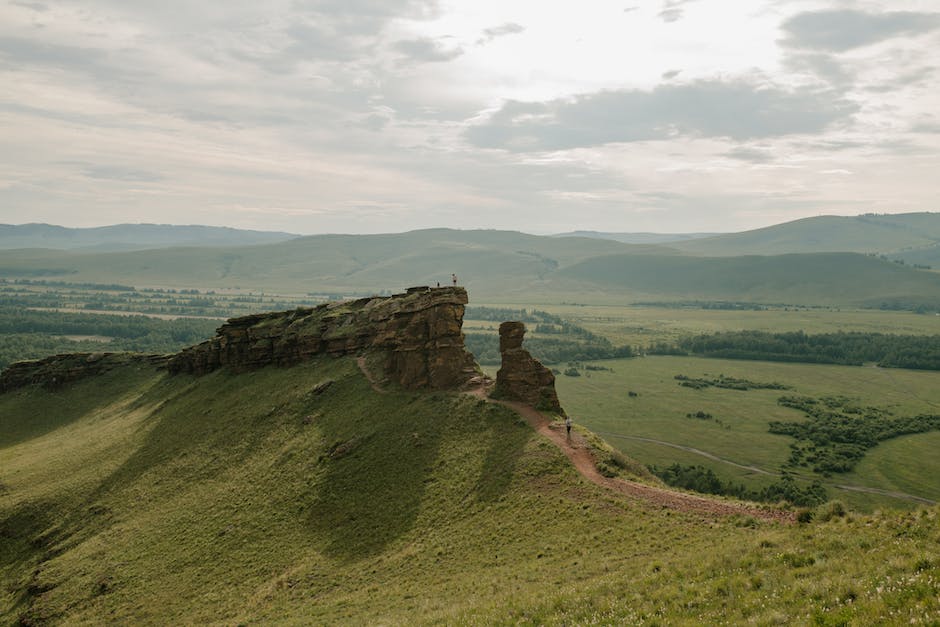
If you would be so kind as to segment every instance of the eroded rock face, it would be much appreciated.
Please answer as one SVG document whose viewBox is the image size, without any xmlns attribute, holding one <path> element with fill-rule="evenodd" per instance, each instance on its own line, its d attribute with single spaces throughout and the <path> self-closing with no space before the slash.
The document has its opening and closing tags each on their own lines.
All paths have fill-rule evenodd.
<svg viewBox="0 0 940 627">
<path fill-rule="evenodd" d="M 104 353 L 59 355 L 41 360 L 12 364 L 0 374 L 0 392 L 35 384 L 54 386 L 99 374 L 132 362 L 167 368 L 172 373 L 206 374 L 223 366 L 240 373 L 269 365 L 289 366 L 322 354 L 368 356 L 373 369 L 381 368 L 386 378 L 407 388 L 451 389 L 460 387 L 478 375 L 473 357 L 465 348 L 462 327 L 464 307 L 468 300 L 466 289 L 458 287 L 431 288 L 419 287 L 391 297 L 375 297 L 286 311 L 251 315 L 229 320 L 218 329 L 216 337 L 170 356 L 160 356 Z"/>
<path fill-rule="evenodd" d="M 388 379 L 408 388 L 426 388 L 445 389 L 460 387 L 476 374 L 473 356 L 465 349 L 462 328 L 464 305 L 469 301 L 465 289 L 458 287 L 431 288 L 419 287 L 391 297 L 374 297 L 282 312 L 259 314 L 232 319 L 218 329 L 215 338 L 184 350 L 170 359 L 168 369 L 174 373 L 204 374 L 223 366 L 242 372 L 272 364 L 285 366 L 296 364 L 318 354 L 345 355 L 370 354 L 383 368 Z"/>
<path fill-rule="evenodd" d="M 525 325 L 517 320 L 501 323 L 499 330 L 500 338 L 501 367 L 497 374 L 496 387 L 493 396 L 497 398 L 520 401 L 541 410 L 564 414 L 557 397 L 554 384 L 555 378 L 552 372 L 531 356 L 528 351 L 522 348 L 522 344 L 525 332 Z"/>
<path fill-rule="evenodd" d="M 91 376 L 99 375 L 119 367 L 137 366 L 164 367 L 171 356 L 165 355 L 151 355 L 124 353 L 106 353 L 80 353 L 56 355 L 39 360 L 18 362 L 10 365 L 0 373 L 0 393 L 36 384 L 52 389 L 65 384 Z"/>
</svg>

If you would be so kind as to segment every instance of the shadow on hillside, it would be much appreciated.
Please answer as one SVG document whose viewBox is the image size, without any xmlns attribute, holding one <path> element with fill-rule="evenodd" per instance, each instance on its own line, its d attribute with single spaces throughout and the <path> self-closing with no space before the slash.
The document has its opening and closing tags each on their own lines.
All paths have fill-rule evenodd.
<svg viewBox="0 0 940 627">
<path fill-rule="evenodd" d="M 132 375 L 122 372 L 113 372 L 67 384 L 61 388 L 51 390 L 32 386 L 7 392 L 1 397 L 0 416 L 0 448 L 13 446 L 45 435 L 79 420 L 92 416 L 121 401 L 130 393 L 135 393 L 147 378 L 158 379 L 153 370 L 143 370 Z"/>
<path fill-rule="evenodd" d="M 441 445 L 441 426 L 434 410 L 435 403 L 425 398 L 414 399 L 407 408 L 383 413 L 381 405 L 388 397 L 363 399 L 374 405 L 374 417 L 350 425 L 349 417 L 339 413 L 325 415 L 320 423 L 327 447 L 317 463 L 323 470 L 317 492 L 309 506 L 309 521 L 312 528 L 326 539 L 325 553 L 339 559 L 354 560 L 378 554 L 390 543 L 409 531 L 414 525 L 422 504 Z"/>
<path fill-rule="evenodd" d="M 259 407 L 249 405 L 245 400 L 245 378 L 219 372 L 192 381 L 184 386 L 186 375 L 170 377 L 150 389 L 137 401 L 138 405 L 155 407 L 147 418 L 147 432 L 141 444 L 124 462 L 102 481 L 89 498 L 89 503 L 133 486 L 151 471 L 156 470 L 158 475 L 144 485 L 157 494 L 188 488 L 192 482 L 212 479 L 223 469 L 231 466 L 233 460 L 247 458 L 268 434 L 272 420 L 260 405 L 266 400 L 256 392 L 251 400 Z"/>
<path fill-rule="evenodd" d="M 487 451 L 475 489 L 476 498 L 478 502 L 489 503 L 497 501 L 504 495 L 511 485 L 515 469 L 531 434 L 528 429 L 508 433 L 496 425 L 489 429 Z M 518 422 L 519 418 L 515 413 L 499 406 L 498 411 L 498 420 L 502 420 L 507 426 Z"/>
</svg>

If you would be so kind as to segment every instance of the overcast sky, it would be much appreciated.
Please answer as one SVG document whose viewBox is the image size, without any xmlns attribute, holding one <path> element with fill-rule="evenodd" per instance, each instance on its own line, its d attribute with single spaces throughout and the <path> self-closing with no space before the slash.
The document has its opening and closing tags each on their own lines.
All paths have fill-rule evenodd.
<svg viewBox="0 0 940 627">
<path fill-rule="evenodd" d="M 576 230 L 683 232 L 738 231 L 814 215 L 940 211 L 940 0 L 677 0 L 548 2 L 531 0 L 224 0 L 0 0 L 0 222 L 92 226 L 130 222 L 220 225 L 301 233 L 396 232 L 425 227 L 496 228 L 548 233 Z"/>
</svg>

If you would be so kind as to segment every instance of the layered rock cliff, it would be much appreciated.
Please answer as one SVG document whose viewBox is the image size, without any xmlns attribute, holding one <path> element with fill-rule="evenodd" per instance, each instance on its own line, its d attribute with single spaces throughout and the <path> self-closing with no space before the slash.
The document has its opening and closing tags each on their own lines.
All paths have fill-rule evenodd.
<svg viewBox="0 0 940 627">
<path fill-rule="evenodd" d="M 0 373 L 0 393 L 34 384 L 43 386 L 50 389 L 88 377 L 103 374 L 114 369 L 132 366 L 149 366 L 164 367 L 170 356 L 126 353 L 104 353 L 80 353 L 57 355 L 34 361 L 23 361 L 12 364 Z"/>
<path fill-rule="evenodd" d="M 531 356 L 529 352 L 522 348 L 525 331 L 524 323 L 516 321 L 508 321 L 501 324 L 499 328 L 500 339 L 501 367 L 497 374 L 496 386 L 493 394 L 494 398 L 519 401 L 541 410 L 566 415 L 559 403 L 554 384 L 555 378 L 552 372 Z"/>
<path fill-rule="evenodd" d="M 388 379 L 407 388 L 449 389 L 459 387 L 477 374 L 473 357 L 464 347 L 462 320 L 468 298 L 464 287 L 431 288 L 419 287 L 391 297 L 375 297 L 280 312 L 253 315 L 232 319 L 218 329 L 216 337 L 184 350 L 170 359 L 168 366 L 169 372 L 201 375 L 223 366 L 242 372 L 272 364 L 284 366 L 298 363 L 318 354 L 345 355 L 369 354 L 371 363 L 379 365 Z"/>
</svg>

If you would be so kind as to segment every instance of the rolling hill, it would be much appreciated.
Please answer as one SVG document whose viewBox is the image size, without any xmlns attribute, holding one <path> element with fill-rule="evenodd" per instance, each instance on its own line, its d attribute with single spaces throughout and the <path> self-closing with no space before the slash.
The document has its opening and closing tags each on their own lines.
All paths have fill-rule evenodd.
<svg viewBox="0 0 940 627">
<path fill-rule="evenodd" d="M 299 237 L 289 233 L 243 230 L 225 227 L 216 227 L 193 225 L 186 226 L 153 224 L 125 224 L 88 228 L 71 228 L 39 223 L 16 225 L 0 224 L 0 249 L 45 248 L 59 249 L 132 250 L 178 246 L 238 246 L 277 242 Z"/>
<path fill-rule="evenodd" d="M 213 289 L 228 287 L 306 292 L 314 289 L 353 292 L 374 292 L 392 285 L 433 285 L 449 281 L 452 272 L 458 273 L 461 283 L 489 294 L 531 290 L 532 284 L 544 281 L 559 268 L 603 253 L 663 251 L 658 247 L 628 245 L 610 241 L 581 238 L 551 238 L 506 231 L 465 231 L 437 229 L 385 235 L 331 235 L 309 236 L 275 244 L 245 247 L 159 249 L 126 253 L 97 253 L 37 250 L 0 251 L 0 277 L 43 277 L 74 281 L 119 282 L 142 285 L 192 286 Z"/>
<path fill-rule="evenodd" d="M 453 392 L 375 391 L 351 358 L 322 357 L 291 368 L 270 367 L 240 375 L 222 370 L 200 377 L 167 374 L 139 364 L 51 390 L 31 386 L 0 395 L 0 621 L 7 624 L 380 623 L 384 624 L 705 623 L 878 623 L 940 617 L 935 534 L 939 510 L 847 516 L 821 508 L 818 522 L 796 526 L 747 518 L 683 513 L 606 490 L 582 479 L 558 449 L 505 407 Z"/>
<path fill-rule="evenodd" d="M 929 258 L 933 259 L 940 241 L 940 213 L 872 214 L 851 217 L 825 216 L 802 219 L 756 230 L 674 242 L 672 246 L 689 254 L 713 256 L 767 255 L 794 253 L 841 252 L 874 253 L 883 254 L 905 260 L 921 251 L 931 251 Z"/>
<path fill-rule="evenodd" d="M 940 308 L 940 276 L 861 254 L 796 254 L 785 256 L 757 256 L 715 257 L 680 254 L 667 246 L 633 245 L 608 240 L 576 237 L 544 237 L 506 231 L 465 231 L 436 229 L 384 235 L 327 235 L 304 237 L 273 244 L 236 247 L 188 247 L 107 253 L 36 249 L 0 251 L 0 278 L 20 278 L 214 290 L 226 288 L 296 294 L 323 293 L 376 294 L 392 286 L 447 284 L 453 271 L 478 301 L 511 303 L 568 302 L 624 303 L 648 300 L 702 299 L 814 305 L 913 307 Z"/>
<path fill-rule="evenodd" d="M 554 237 L 585 237 L 599 239 L 606 239 L 631 244 L 665 244 L 720 235 L 719 233 L 679 233 L 619 232 L 577 231 L 554 235 Z"/>
<path fill-rule="evenodd" d="M 849 253 L 818 253 L 768 256 L 706 257 L 616 255 L 600 256 L 575 264 L 560 271 L 560 277 L 614 291 L 626 291 L 682 299 L 713 299 L 769 303 L 830 305 L 851 304 L 859 306 L 892 308 L 899 305 L 940 308 L 940 275 L 907 267 L 875 257 Z"/>
</svg>

